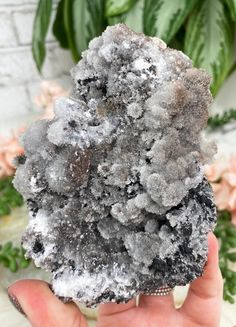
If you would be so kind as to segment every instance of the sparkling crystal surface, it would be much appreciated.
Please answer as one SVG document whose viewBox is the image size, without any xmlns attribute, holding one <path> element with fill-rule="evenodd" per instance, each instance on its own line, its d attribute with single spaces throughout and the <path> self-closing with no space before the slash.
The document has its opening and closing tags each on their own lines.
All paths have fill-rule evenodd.
<svg viewBox="0 0 236 327">
<path fill-rule="evenodd" d="M 212 155 L 212 148 L 200 136 L 208 118 L 207 109 L 212 99 L 209 89 L 210 77 L 202 70 L 193 68 L 190 59 L 180 51 L 170 49 L 161 40 L 134 33 L 124 25 L 115 25 L 106 29 L 102 36 L 94 39 L 80 61 L 72 70 L 73 90 L 69 98 L 61 98 L 55 104 L 55 116 L 51 121 L 43 120 L 35 123 L 25 134 L 22 141 L 25 149 L 25 160 L 18 164 L 14 184 L 27 202 L 30 214 L 29 223 L 23 237 L 23 243 L 27 256 L 32 258 L 36 265 L 51 272 L 53 288 L 57 295 L 77 300 L 91 306 L 101 302 L 124 302 L 140 293 L 151 292 L 161 286 L 185 285 L 202 274 L 207 254 L 207 233 L 214 228 L 216 215 L 211 188 L 204 177 L 203 168 L 205 160 Z"/>
</svg>

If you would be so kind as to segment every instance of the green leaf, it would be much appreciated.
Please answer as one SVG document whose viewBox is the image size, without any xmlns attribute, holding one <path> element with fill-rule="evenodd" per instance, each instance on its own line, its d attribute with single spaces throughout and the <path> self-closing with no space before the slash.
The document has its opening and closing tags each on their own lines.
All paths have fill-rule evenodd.
<svg viewBox="0 0 236 327">
<path fill-rule="evenodd" d="M 229 226 L 232 228 L 227 228 L 227 232 L 226 230 L 228 236 L 234 237 L 235 241 L 236 239 L 236 230 L 235 226 Z"/>
<path fill-rule="evenodd" d="M 168 42 L 169 47 L 179 50 L 183 52 L 184 46 L 185 29 L 184 24 L 179 28 L 179 29 L 175 35 L 171 40 L 172 41 Z"/>
<path fill-rule="evenodd" d="M 216 129 L 223 126 L 228 123 L 232 121 L 236 120 L 236 109 L 230 109 L 230 110 L 225 112 L 222 114 L 221 115 L 217 114 L 213 116 L 209 117 L 208 122 L 208 126 L 212 129 Z"/>
<path fill-rule="evenodd" d="M 169 43 L 174 36 L 182 25 L 186 18 L 198 1 L 196 0 L 177 0 L 173 1 L 169 0 L 145 0 L 143 20 L 144 24 L 144 33 L 151 36 L 156 36 L 162 39 L 166 42 Z"/>
<path fill-rule="evenodd" d="M 225 0 L 227 5 L 228 5 L 229 10 L 231 15 L 232 20 L 235 21 L 236 21 L 236 0 Z"/>
<path fill-rule="evenodd" d="M 2 256 L 0 261 L 3 263 L 4 267 L 8 268 L 10 263 L 8 259 L 9 258 L 7 258 L 3 256 Z"/>
<path fill-rule="evenodd" d="M 236 247 L 236 237 L 231 237 L 230 235 L 227 239 L 228 244 L 229 243 L 232 248 Z"/>
<path fill-rule="evenodd" d="M 233 225 L 226 228 L 226 233 L 227 235 L 235 238 L 235 242 L 236 240 L 236 229 Z"/>
<path fill-rule="evenodd" d="M 218 228 L 214 230 L 214 233 L 217 238 L 219 238 L 221 234 L 219 229 Z"/>
<path fill-rule="evenodd" d="M 233 25 L 221 0 L 205 0 L 200 2 L 199 1 L 199 6 L 197 6 L 190 16 L 187 27 L 185 42 L 185 53 L 190 56 L 195 66 L 206 69 L 211 75 L 213 80 L 211 87 L 213 95 L 215 95 L 227 76 L 232 66 L 233 58 L 232 56 L 233 52 Z"/>
<path fill-rule="evenodd" d="M 224 239 L 221 246 L 221 250 L 224 252 L 226 252 L 231 249 L 231 245 L 225 242 L 224 243 Z"/>
<path fill-rule="evenodd" d="M 220 219 L 220 221 L 222 221 L 226 222 L 230 222 L 231 220 L 231 213 L 229 211 L 223 210 L 222 211 L 218 211 L 218 223 Z"/>
<path fill-rule="evenodd" d="M 234 298 L 228 294 L 226 299 L 230 304 L 234 304 L 235 302 Z"/>
<path fill-rule="evenodd" d="M 234 253 L 228 253 L 227 256 L 228 259 L 233 262 L 236 262 L 236 252 L 232 252 Z"/>
<path fill-rule="evenodd" d="M 8 241 L 10 242 L 5 243 L 3 247 L 2 248 L 2 252 L 6 252 L 10 250 L 12 247 L 12 242 Z"/>
<path fill-rule="evenodd" d="M 16 272 L 18 267 L 16 259 L 15 259 L 11 257 L 9 259 L 9 268 L 11 271 L 12 272 Z"/>
<path fill-rule="evenodd" d="M 142 33 L 143 31 L 143 16 L 144 0 L 138 0 L 132 8 L 128 12 L 118 16 L 110 17 L 108 20 L 109 25 L 113 25 L 119 23 L 123 23 L 130 27 L 133 30 L 138 33 Z"/>
<path fill-rule="evenodd" d="M 16 257 L 19 255 L 20 249 L 15 247 L 11 250 L 11 256 Z"/>
<path fill-rule="evenodd" d="M 104 10 L 105 0 L 65 0 L 64 9 L 64 22 L 68 40 L 70 50 L 71 50 L 73 58 L 76 62 L 80 59 L 82 51 L 87 49 L 89 41 L 102 33 L 106 26 L 106 22 L 104 16 Z"/>
<path fill-rule="evenodd" d="M 23 203 L 23 202 L 22 198 L 17 195 L 19 194 L 14 194 L 10 197 L 12 198 L 9 198 L 9 203 L 10 207 L 14 208 L 15 207 L 21 206 Z"/>
<path fill-rule="evenodd" d="M 20 260 L 19 264 L 20 268 L 24 269 L 28 267 L 30 265 L 31 261 L 26 259 L 21 259 L 23 260 Z"/>
<path fill-rule="evenodd" d="M 106 19 L 104 15 L 105 9 L 105 0 L 87 0 L 87 17 L 86 25 L 88 32 L 88 37 L 89 41 L 95 37 L 101 35 L 102 31 L 103 32 L 107 25 L 107 23 Z"/>
<path fill-rule="evenodd" d="M 126 12 L 129 10 L 130 10 L 137 0 L 118 0 L 120 1 L 114 0 L 106 0 L 105 9 L 106 16 L 109 17 L 116 16 Z"/>
<path fill-rule="evenodd" d="M 0 264 L 1 264 L 13 272 L 15 272 L 20 268 L 25 269 L 23 268 L 27 268 L 30 264 L 32 260 L 27 260 L 25 257 L 25 250 L 21 247 L 13 247 L 13 246 L 12 242 L 8 242 L 3 245 L 0 245 Z"/>
<path fill-rule="evenodd" d="M 72 56 L 72 57 L 76 63 L 79 59 L 79 54 L 76 48 L 75 36 L 73 14 L 74 10 L 74 6 L 75 0 L 65 0 L 64 3 L 63 14 L 64 12 L 64 25 L 67 37 L 69 49 L 70 49 Z M 81 3 L 84 3 L 84 0 L 81 0 Z"/>
<path fill-rule="evenodd" d="M 231 270 L 227 269 L 226 269 L 222 271 L 223 277 L 229 279 L 231 279 L 233 275 Z"/>
<path fill-rule="evenodd" d="M 10 213 L 10 209 L 8 205 L 5 203 L 0 202 L 0 216 L 8 215 Z"/>
<path fill-rule="evenodd" d="M 6 215 L 10 213 L 12 207 L 21 206 L 23 203 L 23 197 L 17 192 L 12 183 L 12 177 L 6 177 L 8 178 L 0 179 L 0 216 Z"/>
<path fill-rule="evenodd" d="M 228 296 L 228 301 L 230 304 L 234 304 L 235 302 L 234 298 L 232 296 Z"/>
<path fill-rule="evenodd" d="M 30 260 L 25 260 L 27 259 L 20 261 L 20 267 L 23 269 L 27 269 L 25 268 L 29 267 L 30 263 Z"/>
<path fill-rule="evenodd" d="M 232 271 L 231 269 L 232 276 L 231 274 L 231 279 L 236 286 L 236 271 Z"/>
<path fill-rule="evenodd" d="M 51 15 L 52 11 L 52 0 L 40 0 L 37 9 L 34 21 L 33 31 L 32 46 L 32 50 L 34 59 L 39 72 L 41 72 L 42 67 L 45 57 L 46 53 L 45 44 L 45 40 L 50 22 Z"/>
<path fill-rule="evenodd" d="M 232 295 L 236 295 L 236 286 L 230 286 L 229 289 L 229 291 Z"/>
<path fill-rule="evenodd" d="M 67 40 L 67 35 L 64 23 L 64 4 L 65 0 L 61 0 L 58 5 L 55 19 L 53 25 L 53 33 L 62 48 L 68 49 L 69 47 L 68 38 Z"/>
</svg>

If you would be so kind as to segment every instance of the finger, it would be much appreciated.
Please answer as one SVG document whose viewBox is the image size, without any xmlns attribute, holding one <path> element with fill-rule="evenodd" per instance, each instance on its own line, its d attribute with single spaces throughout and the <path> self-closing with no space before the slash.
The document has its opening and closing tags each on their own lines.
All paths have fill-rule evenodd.
<svg viewBox="0 0 236 327">
<path fill-rule="evenodd" d="M 203 276 L 191 283 L 187 297 L 184 304 L 180 310 L 181 312 L 198 321 L 202 319 L 212 318 L 212 312 L 215 312 L 214 316 L 217 322 L 217 313 L 219 316 L 221 307 L 223 288 L 223 282 L 220 270 L 218 264 L 218 242 L 216 238 L 212 232 L 208 236 L 208 258 L 207 263 L 205 267 Z"/>
<path fill-rule="evenodd" d="M 98 314 L 97 327 L 112 327 L 139 326 L 136 323 L 138 315 L 136 304 L 136 299 L 132 299 L 128 303 L 124 303 L 118 304 L 114 303 L 100 304 L 98 310 Z"/>
<path fill-rule="evenodd" d="M 50 289 L 48 284 L 45 282 L 37 280 L 22 280 L 15 283 L 8 288 L 8 293 L 11 300 L 17 306 L 23 311 L 33 327 L 60 327 L 69 326 L 86 327 L 88 326 L 86 320 L 77 306 L 73 303 L 64 304 L 54 295 Z"/>
<path fill-rule="evenodd" d="M 115 303 L 108 303 L 99 305 L 99 315 L 106 315 L 106 316 L 114 314 L 123 312 L 133 308 L 136 307 L 136 299 L 133 299 L 126 303 L 117 304 Z"/>
<path fill-rule="evenodd" d="M 171 292 L 170 294 L 163 296 L 158 296 L 144 295 L 140 295 L 139 307 L 147 308 L 150 307 L 157 307 L 161 310 L 163 309 L 165 310 L 174 308 L 174 302 L 173 295 Z"/>
</svg>

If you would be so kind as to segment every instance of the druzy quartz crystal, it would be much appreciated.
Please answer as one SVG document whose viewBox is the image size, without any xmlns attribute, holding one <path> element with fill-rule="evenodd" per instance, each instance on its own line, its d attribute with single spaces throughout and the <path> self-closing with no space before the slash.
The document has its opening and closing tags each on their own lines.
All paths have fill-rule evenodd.
<svg viewBox="0 0 236 327">
<path fill-rule="evenodd" d="M 192 67 L 191 60 L 181 52 L 167 47 L 165 43 L 157 38 L 135 33 L 123 24 L 107 28 L 103 34 L 91 41 L 78 64 L 72 69 L 73 87 L 70 97 L 59 99 L 55 104 L 53 120 L 42 120 L 35 123 L 25 134 L 22 141 L 25 149 L 25 158 L 16 159 L 17 169 L 14 185 L 28 203 L 30 219 L 22 240 L 27 256 L 33 259 L 36 265 L 51 272 L 53 288 L 57 295 L 77 300 L 91 306 L 103 302 L 125 302 L 139 294 L 151 292 L 162 286 L 184 285 L 202 275 L 207 255 L 207 235 L 215 226 L 216 214 L 212 192 L 203 172 L 204 162 L 211 156 L 212 148 L 201 138 L 201 132 L 207 121 L 207 109 L 211 101 L 209 87 L 210 79 L 206 72 Z"/>
</svg>

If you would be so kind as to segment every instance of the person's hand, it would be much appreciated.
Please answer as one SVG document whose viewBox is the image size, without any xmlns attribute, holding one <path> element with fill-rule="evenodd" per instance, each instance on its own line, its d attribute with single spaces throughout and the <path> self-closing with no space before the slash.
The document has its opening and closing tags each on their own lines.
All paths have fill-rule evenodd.
<svg viewBox="0 0 236 327">
<path fill-rule="evenodd" d="M 180 309 L 175 309 L 172 295 L 162 296 L 153 296 L 141 295 L 139 305 L 137 308 L 135 299 L 130 300 L 127 304 L 113 304 L 115 303 L 101 304 L 99 307 L 99 314 L 97 323 L 97 327 L 185 327 L 214 327 L 219 326 L 221 310 L 223 284 L 221 274 L 218 265 L 218 247 L 217 240 L 213 234 L 209 234 L 209 247 L 208 260 L 205 268 L 204 275 L 193 282 L 189 289 L 188 295 L 183 305 Z M 85 317 L 81 313 L 78 307 L 74 303 L 63 304 L 52 292 L 46 282 L 34 280 L 23 280 L 15 283 L 7 290 L 12 301 L 26 316 L 33 327 L 88 327 Z"/>
</svg>

